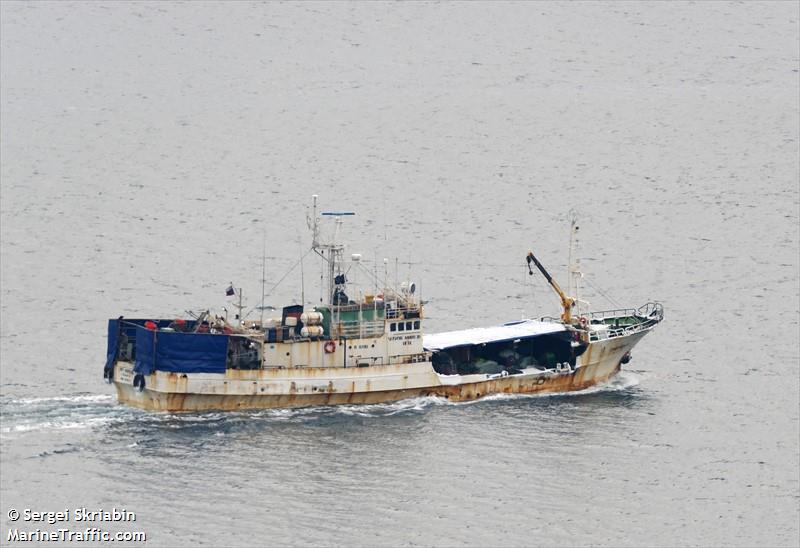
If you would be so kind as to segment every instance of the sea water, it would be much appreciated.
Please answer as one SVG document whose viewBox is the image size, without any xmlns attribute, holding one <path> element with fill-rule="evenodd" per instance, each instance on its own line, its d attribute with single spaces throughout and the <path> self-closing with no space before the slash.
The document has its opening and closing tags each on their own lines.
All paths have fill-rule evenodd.
<svg viewBox="0 0 800 548">
<path fill-rule="evenodd" d="M 798 343 L 798 5 L 792 2 L 602 3 L 1 3 L 0 8 L 0 282 L 0 533 L 54 526 L 10 517 L 10 511 L 134 511 L 136 522 L 92 524 L 105 531 L 145 531 L 148 546 L 402 546 L 661 545 L 797 546 L 800 515 Z M 361 253 L 364 267 L 351 276 L 368 291 L 373 281 L 415 280 L 426 306 L 425 330 L 443 331 L 558 313 L 558 299 L 540 276 L 529 276 L 523 259 L 530 248 L 565 286 L 569 210 L 579 215 L 580 295 L 594 310 L 663 302 L 666 320 L 637 346 L 621 377 L 584 393 L 544 397 L 496 396 L 461 405 L 430 397 L 383 405 L 180 415 L 148 413 L 118 405 L 112 388 L 102 382 L 108 317 L 176 317 L 211 307 L 233 309 L 224 292 L 230 282 L 243 289 L 248 310 L 262 302 L 261 259 L 266 258 L 265 305 L 320 302 L 321 263 L 310 253 L 306 217 L 313 193 L 325 209 L 355 211 L 340 230 L 349 253 Z"/>
</svg>

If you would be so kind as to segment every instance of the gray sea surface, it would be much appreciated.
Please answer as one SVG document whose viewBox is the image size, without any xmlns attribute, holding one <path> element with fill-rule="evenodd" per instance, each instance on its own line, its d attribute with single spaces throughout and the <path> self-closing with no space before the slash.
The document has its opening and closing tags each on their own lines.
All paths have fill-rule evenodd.
<svg viewBox="0 0 800 548">
<path fill-rule="evenodd" d="M 146 531 L 146 546 L 796 546 L 800 543 L 800 271 L 800 146 L 800 8 L 797 2 L 362 3 L 126 2 L 2 2 L 0 10 L 0 545 L 12 528 L 52 530 L 65 525 L 9 520 L 9 510 L 124 509 L 137 513 L 135 523 L 68 523 L 74 530 Z M 267 303 L 318 302 L 320 265 L 309 257 L 276 286 L 311 245 L 305 214 L 314 193 L 324 208 L 357 212 L 341 229 L 350 253 L 362 253 L 366 266 L 416 281 L 427 306 L 426 331 L 435 332 L 558 313 L 558 300 L 540 276 L 528 276 L 523 257 L 531 247 L 564 285 L 570 209 L 580 214 L 579 254 L 585 275 L 582 295 L 595 309 L 663 302 L 667 319 L 641 342 L 620 377 L 581 394 L 545 397 L 492 397 L 465 405 L 423 398 L 386 405 L 186 415 L 153 414 L 120 406 L 102 378 L 108 317 L 177 317 L 189 309 L 228 306 L 227 283 L 242 287 L 249 306 L 260 302 L 262 257 L 266 246 Z"/>
</svg>

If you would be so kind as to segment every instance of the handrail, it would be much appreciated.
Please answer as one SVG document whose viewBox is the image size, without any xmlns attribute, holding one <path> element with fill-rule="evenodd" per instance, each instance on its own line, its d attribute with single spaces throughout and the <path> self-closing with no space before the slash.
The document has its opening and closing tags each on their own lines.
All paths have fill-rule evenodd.
<svg viewBox="0 0 800 548">
<path fill-rule="evenodd" d="M 590 341 L 604 340 L 629 335 L 648 330 L 655 326 L 657 322 L 646 321 L 646 322 L 634 324 L 628 326 L 612 327 L 605 329 L 589 332 L 589 337 Z"/>
<path fill-rule="evenodd" d="M 663 307 L 660 303 L 650 302 L 636 309 L 620 309 L 609 311 L 601 311 L 588 315 L 592 319 L 610 319 L 616 317 L 631 317 L 641 320 L 636 323 L 628 325 L 618 326 L 609 326 L 605 329 L 597 330 L 590 330 L 589 335 L 590 340 L 601 340 L 629 335 L 648 330 L 652 328 L 663 320 L 664 313 Z"/>
<path fill-rule="evenodd" d="M 635 323 L 621 326 L 607 325 L 605 329 L 589 330 L 589 340 L 594 341 L 629 335 L 650 329 L 662 321 L 664 315 L 663 304 L 655 302 L 650 302 L 638 308 L 623 308 L 585 313 L 583 316 L 588 317 L 590 327 L 606 320 L 617 318 L 634 318 L 639 320 Z M 563 323 L 557 318 L 547 316 L 541 318 L 541 321 Z"/>
<path fill-rule="evenodd" d="M 385 325 L 383 321 L 342 321 L 332 324 L 331 329 L 331 336 L 335 338 L 343 337 L 352 338 L 376 337 L 385 333 Z"/>
<path fill-rule="evenodd" d="M 620 317 L 635 317 L 649 320 L 654 319 L 661 321 L 663 318 L 663 304 L 655 302 L 650 302 L 638 308 L 623 308 L 591 312 L 584 314 L 590 319 L 604 319 Z"/>
</svg>

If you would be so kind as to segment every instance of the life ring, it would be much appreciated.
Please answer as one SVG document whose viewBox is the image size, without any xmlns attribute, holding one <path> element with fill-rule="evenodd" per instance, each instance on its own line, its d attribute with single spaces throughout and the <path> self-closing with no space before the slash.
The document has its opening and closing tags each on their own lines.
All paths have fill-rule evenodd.
<svg viewBox="0 0 800 548">
<path fill-rule="evenodd" d="M 133 386 L 140 392 L 144 391 L 145 387 L 145 380 L 143 375 L 141 374 L 136 374 L 134 377 L 133 382 Z"/>
<path fill-rule="evenodd" d="M 581 328 L 586 329 L 588 324 L 588 319 L 585 317 L 581 317 L 580 316 L 579 321 Z"/>
<path fill-rule="evenodd" d="M 335 341 L 330 340 L 325 343 L 324 348 L 325 353 L 334 353 L 336 349 L 336 345 Z"/>
</svg>

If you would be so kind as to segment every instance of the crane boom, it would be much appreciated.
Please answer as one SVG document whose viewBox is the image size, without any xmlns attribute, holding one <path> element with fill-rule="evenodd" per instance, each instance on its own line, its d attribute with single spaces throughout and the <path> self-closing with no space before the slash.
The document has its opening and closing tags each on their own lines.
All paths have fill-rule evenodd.
<svg viewBox="0 0 800 548">
<path fill-rule="evenodd" d="M 562 321 L 566 324 L 572 324 L 571 308 L 575 305 L 575 300 L 565 294 L 558 284 L 534 255 L 530 250 L 526 258 L 530 275 L 534 275 L 530 265 L 533 262 L 560 298 L 563 310 L 561 317 Z"/>
</svg>

